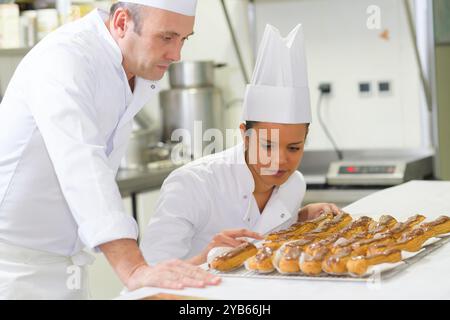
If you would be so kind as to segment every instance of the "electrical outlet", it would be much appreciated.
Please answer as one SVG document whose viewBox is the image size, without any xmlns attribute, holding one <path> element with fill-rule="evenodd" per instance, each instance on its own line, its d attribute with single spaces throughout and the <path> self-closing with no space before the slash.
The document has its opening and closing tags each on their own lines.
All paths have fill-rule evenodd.
<svg viewBox="0 0 450 320">
<path fill-rule="evenodd" d="M 370 93 L 371 89 L 371 84 L 368 82 L 360 82 L 359 85 L 359 92 L 363 94 L 367 94 Z"/>
<path fill-rule="evenodd" d="M 391 91 L 391 86 L 389 81 L 382 81 L 378 82 L 378 88 L 379 92 L 387 93 Z"/>
<path fill-rule="evenodd" d="M 324 83 L 319 83 L 319 91 L 323 94 L 327 94 L 327 95 L 331 94 L 332 90 L 332 86 L 331 83 L 327 82 L 322 82 Z"/>
</svg>

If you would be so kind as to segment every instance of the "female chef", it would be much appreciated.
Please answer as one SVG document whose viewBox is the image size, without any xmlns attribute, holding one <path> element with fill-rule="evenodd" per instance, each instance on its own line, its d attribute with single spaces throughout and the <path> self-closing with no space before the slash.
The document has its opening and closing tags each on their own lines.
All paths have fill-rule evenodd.
<svg viewBox="0 0 450 320">
<path fill-rule="evenodd" d="M 299 24 L 286 38 L 282 38 L 276 28 L 268 25 L 262 39 L 251 84 L 247 86 L 243 112 L 243 122 L 240 126 L 243 143 L 219 153 L 196 160 L 172 172 L 163 184 L 155 212 L 145 231 L 141 246 L 144 256 L 148 262 L 156 262 L 176 258 L 184 259 L 193 264 L 205 263 L 208 252 L 214 247 L 225 246 L 235 247 L 243 242 L 242 237 L 261 239 L 261 235 L 273 230 L 286 227 L 297 221 L 314 218 L 324 211 L 340 212 L 334 204 L 313 204 L 301 208 L 306 186 L 303 176 L 297 169 L 301 161 L 311 116 L 302 28 Z"/>
</svg>

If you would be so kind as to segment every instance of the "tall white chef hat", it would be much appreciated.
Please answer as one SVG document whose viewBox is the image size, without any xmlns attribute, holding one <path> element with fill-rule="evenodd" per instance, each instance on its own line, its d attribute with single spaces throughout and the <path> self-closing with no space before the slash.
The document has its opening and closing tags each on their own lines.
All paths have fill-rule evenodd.
<svg viewBox="0 0 450 320">
<path fill-rule="evenodd" d="M 197 0 L 122 0 L 122 2 L 138 4 L 153 7 L 170 11 L 189 16 L 195 16 L 195 12 L 196 8 Z"/>
<path fill-rule="evenodd" d="M 242 117 L 242 121 L 256 121 L 293 124 L 311 122 L 310 98 L 309 93 L 304 45 L 303 28 L 299 23 L 289 34 L 286 38 L 281 37 L 279 30 L 271 25 L 267 25 L 261 42 L 251 82 L 246 88 Z"/>
</svg>

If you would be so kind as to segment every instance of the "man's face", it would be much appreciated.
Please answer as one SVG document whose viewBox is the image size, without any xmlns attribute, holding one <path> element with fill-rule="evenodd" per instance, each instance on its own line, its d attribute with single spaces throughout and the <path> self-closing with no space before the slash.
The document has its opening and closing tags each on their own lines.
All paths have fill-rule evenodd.
<svg viewBox="0 0 450 320">
<path fill-rule="evenodd" d="M 141 77 L 148 80 L 160 80 L 171 63 L 175 62 L 180 60 L 180 52 L 185 40 L 193 33 L 194 17 L 179 14 L 164 10 L 153 8 L 143 8 L 140 16 L 141 20 L 139 34 L 134 29 L 134 23 L 131 19 L 126 22 L 128 26 L 124 30 L 124 34 L 119 43 L 124 58 L 123 63 L 124 68 L 128 75 L 133 75 Z"/>
</svg>

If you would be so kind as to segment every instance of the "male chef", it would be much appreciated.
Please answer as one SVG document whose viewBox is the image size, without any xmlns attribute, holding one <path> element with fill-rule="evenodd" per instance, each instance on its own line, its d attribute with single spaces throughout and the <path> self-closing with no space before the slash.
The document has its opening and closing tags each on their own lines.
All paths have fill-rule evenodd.
<svg viewBox="0 0 450 320">
<path fill-rule="evenodd" d="M 135 221 L 125 211 L 115 178 L 121 160 L 124 155 L 134 116 L 158 91 L 158 82 L 171 63 L 180 59 L 180 52 L 184 42 L 193 33 L 196 0 L 128 0 L 114 5 L 109 14 L 96 9 L 80 20 L 64 26 L 45 38 L 24 57 L 11 80 L 0 107 L 0 298 L 7 299 L 25 298 L 40 299 L 81 299 L 87 297 L 85 266 L 93 261 L 90 255 L 81 250 L 85 247 L 103 252 L 123 284 L 130 290 L 145 286 L 155 286 L 168 288 L 201 287 L 218 283 L 220 279 L 179 260 L 174 260 L 151 266 L 146 263 L 136 243 L 138 229 Z M 71 279 L 79 268 L 81 285 Z"/>
</svg>

